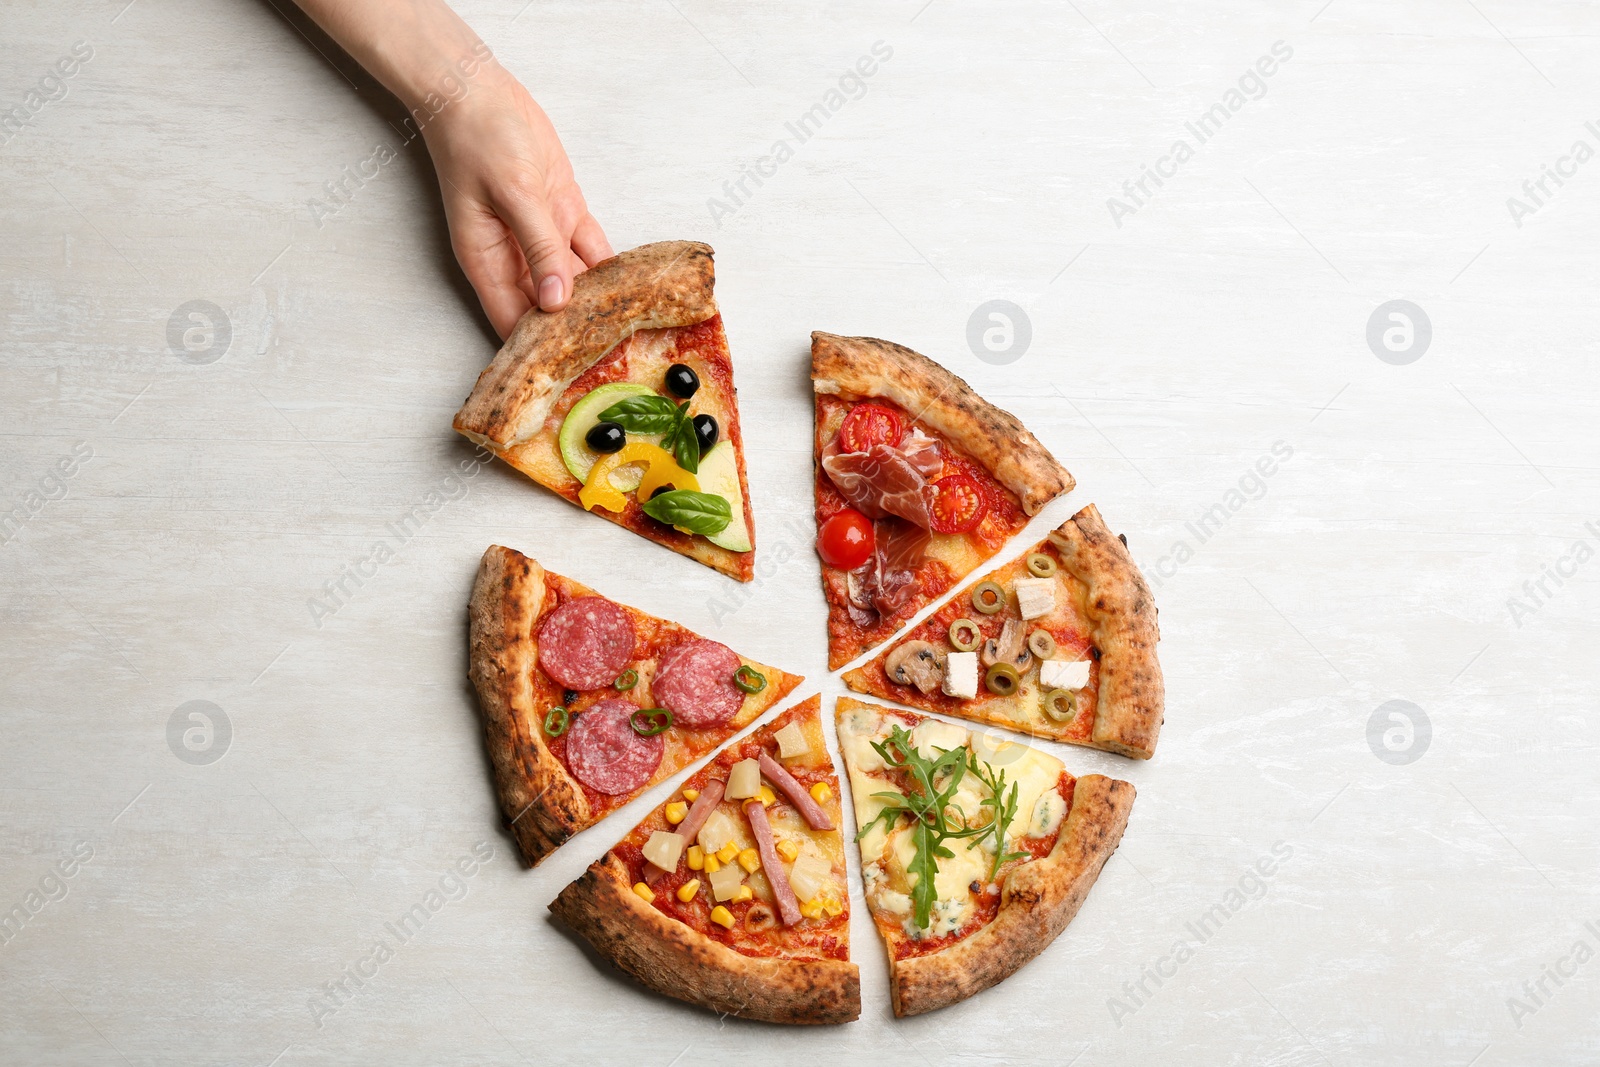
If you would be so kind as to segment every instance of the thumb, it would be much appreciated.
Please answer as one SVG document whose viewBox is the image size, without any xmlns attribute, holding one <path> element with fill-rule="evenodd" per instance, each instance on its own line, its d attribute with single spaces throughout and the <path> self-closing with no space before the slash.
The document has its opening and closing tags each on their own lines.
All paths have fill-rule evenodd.
<svg viewBox="0 0 1600 1067">
<path fill-rule="evenodd" d="M 496 206 L 521 248 L 531 274 L 538 307 L 547 312 L 559 310 L 567 305 L 573 290 L 574 260 L 569 241 L 561 234 L 542 199 L 512 196 Z"/>
</svg>

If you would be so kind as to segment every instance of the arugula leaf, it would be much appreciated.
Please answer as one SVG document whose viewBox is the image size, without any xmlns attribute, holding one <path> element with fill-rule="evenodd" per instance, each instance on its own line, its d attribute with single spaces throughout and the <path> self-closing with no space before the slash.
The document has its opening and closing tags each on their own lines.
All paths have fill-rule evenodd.
<svg viewBox="0 0 1600 1067">
<path fill-rule="evenodd" d="M 680 422 L 680 410 L 667 398 L 657 395 L 639 395 L 622 399 L 600 412 L 599 421 L 614 422 L 627 432 L 647 435 L 671 433 Z"/>
<path fill-rule="evenodd" d="M 992 809 L 992 818 L 984 828 L 984 836 L 994 835 L 994 859 L 991 867 L 990 880 L 994 881 L 1000 867 L 1011 860 L 1024 858 L 1029 854 L 1023 851 L 1005 852 L 1006 833 L 1017 813 L 1019 785 L 1013 782 L 1008 796 L 1005 791 L 1006 777 L 1003 770 L 986 772 L 987 765 L 978 760 L 975 754 L 968 753 L 968 767 L 990 791 L 990 795 L 980 801 L 980 806 Z"/>
<path fill-rule="evenodd" d="M 660 493 L 640 504 L 645 513 L 661 522 L 680 527 L 694 534 L 711 535 L 720 532 L 730 524 L 732 515 L 730 502 L 721 496 L 689 490 L 675 490 Z"/>
</svg>

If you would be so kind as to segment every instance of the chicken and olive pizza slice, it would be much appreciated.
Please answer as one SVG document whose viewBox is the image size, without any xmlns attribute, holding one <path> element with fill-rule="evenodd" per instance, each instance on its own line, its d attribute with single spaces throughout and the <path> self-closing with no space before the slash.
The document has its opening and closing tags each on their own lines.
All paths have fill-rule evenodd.
<svg viewBox="0 0 1600 1067">
<path fill-rule="evenodd" d="M 613 963 L 652 990 L 717 1011 L 770 1022 L 798 1024 L 840 1023 L 859 1017 L 859 969 L 849 961 L 849 904 L 837 775 L 826 748 L 819 719 L 820 697 L 813 696 L 746 738 L 732 743 L 556 898 L 550 909 Z"/>
</svg>

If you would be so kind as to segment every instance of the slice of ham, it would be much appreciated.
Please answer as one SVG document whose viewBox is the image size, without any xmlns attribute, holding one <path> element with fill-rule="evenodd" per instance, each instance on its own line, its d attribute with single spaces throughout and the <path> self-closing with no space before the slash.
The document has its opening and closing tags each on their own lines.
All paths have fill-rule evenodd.
<svg viewBox="0 0 1600 1067">
<path fill-rule="evenodd" d="M 759 758 L 759 765 L 762 774 L 777 787 L 802 815 L 813 830 L 830 830 L 834 828 L 829 816 L 809 793 L 790 773 L 764 751 Z"/>
<path fill-rule="evenodd" d="M 944 464 L 936 441 L 917 430 L 898 446 L 877 444 L 862 452 L 843 452 L 837 437 L 824 449 L 820 463 L 830 479 L 849 503 L 869 518 L 878 519 L 894 514 L 926 529 L 931 523 L 928 485 L 942 472 Z"/>
<path fill-rule="evenodd" d="M 693 845 L 701 828 L 724 797 L 725 781 L 713 778 L 705 787 L 690 808 L 684 820 L 671 831 L 685 837 L 685 853 L 688 845 Z M 651 863 L 646 863 L 643 880 L 650 886 L 668 873 Z M 684 858 L 680 854 L 680 864 Z"/>
<path fill-rule="evenodd" d="M 802 918 L 799 905 L 777 852 L 774 837 L 764 807 L 758 798 L 745 801 L 744 810 L 756 842 L 762 865 L 779 911 L 780 918 L 785 926 L 795 926 Z"/>
<path fill-rule="evenodd" d="M 847 574 L 846 588 L 851 618 L 860 626 L 875 625 L 880 616 L 895 616 L 908 605 L 917 589 L 916 574 L 924 559 L 930 533 L 899 518 L 891 517 L 874 522 L 875 552 L 863 566 Z"/>
</svg>

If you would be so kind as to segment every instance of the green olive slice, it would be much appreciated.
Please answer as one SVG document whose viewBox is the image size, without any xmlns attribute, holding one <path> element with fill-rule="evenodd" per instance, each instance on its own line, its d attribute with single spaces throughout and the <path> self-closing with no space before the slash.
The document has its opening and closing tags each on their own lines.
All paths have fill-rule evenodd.
<svg viewBox="0 0 1600 1067">
<path fill-rule="evenodd" d="M 1054 576 L 1057 570 L 1057 565 L 1053 558 L 1044 553 L 1031 553 L 1027 556 L 1026 563 L 1029 572 L 1036 578 L 1048 578 Z"/>
<path fill-rule="evenodd" d="M 988 668 L 985 678 L 985 685 L 991 693 L 1001 696 L 1013 695 L 1020 686 L 1020 676 L 1016 668 L 1006 663 L 997 663 Z"/>
<path fill-rule="evenodd" d="M 1043 711 L 1050 718 L 1058 722 L 1070 722 L 1077 714 L 1077 697 L 1071 690 L 1058 688 L 1050 691 L 1045 695 L 1043 702 Z"/>
<path fill-rule="evenodd" d="M 974 608 L 982 614 L 990 615 L 1000 612 L 1006 605 L 1006 596 L 1004 590 L 996 583 L 992 581 L 985 581 L 978 584 L 972 591 L 971 600 Z"/>
<path fill-rule="evenodd" d="M 963 617 L 955 620 L 951 623 L 948 631 L 951 644 L 959 651 L 968 652 L 976 650 L 982 642 L 983 638 L 980 628 L 974 620 Z"/>
<path fill-rule="evenodd" d="M 1048 631 L 1041 629 L 1036 629 L 1029 634 L 1027 641 L 1027 647 L 1040 661 L 1050 659 L 1057 650 L 1057 643 L 1053 637 Z"/>
</svg>

